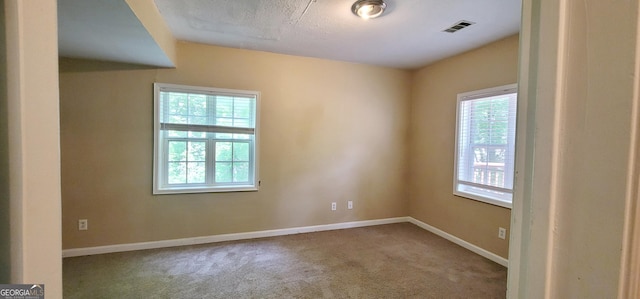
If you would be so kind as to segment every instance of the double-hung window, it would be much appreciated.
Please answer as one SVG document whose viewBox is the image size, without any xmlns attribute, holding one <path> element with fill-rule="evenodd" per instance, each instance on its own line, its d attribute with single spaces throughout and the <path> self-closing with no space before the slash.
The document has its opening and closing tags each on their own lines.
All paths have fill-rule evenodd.
<svg viewBox="0 0 640 299">
<path fill-rule="evenodd" d="M 454 194 L 500 206 L 511 208 L 513 190 L 516 119 L 517 91 L 516 83 L 505 86 L 458 94 L 457 104 L 456 147 L 454 175 Z"/>
<path fill-rule="evenodd" d="M 154 173 L 153 190 L 154 194 L 244 191 L 258 190 L 258 118 L 259 92 L 154 83 Z"/>
</svg>

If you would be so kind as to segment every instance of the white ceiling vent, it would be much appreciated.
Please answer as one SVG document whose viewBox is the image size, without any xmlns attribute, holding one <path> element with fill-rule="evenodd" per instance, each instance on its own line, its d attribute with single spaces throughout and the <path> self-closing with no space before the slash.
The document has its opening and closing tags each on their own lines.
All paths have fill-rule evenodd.
<svg viewBox="0 0 640 299">
<path fill-rule="evenodd" d="M 464 20 L 458 22 L 452 26 L 442 31 L 446 32 L 453 33 L 457 31 L 472 25 L 476 23 L 474 22 Z"/>
</svg>

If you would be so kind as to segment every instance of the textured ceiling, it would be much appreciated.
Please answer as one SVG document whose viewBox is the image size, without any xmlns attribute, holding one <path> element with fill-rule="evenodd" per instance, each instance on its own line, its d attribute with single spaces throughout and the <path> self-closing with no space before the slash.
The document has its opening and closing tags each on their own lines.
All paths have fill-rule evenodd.
<svg viewBox="0 0 640 299">
<path fill-rule="evenodd" d="M 176 38 L 182 40 L 216 45 L 346 61 L 409 69 L 417 68 L 446 57 L 466 51 L 519 32 L 521 0 L 387 0 L 387 11 L 378 19 L 364 20 L 354 16 L 350 10 L 353 0 L 155 0 L 156 5 Z M 473 21 L 474 25 L 454 33 L 447 33 L 442 30 L 462 20 Z"/>
<path fill-rule="evenodd" d="M 354 0 L 155 0 L 156 6 L 175 37 L 180 40 L 232 47 L 409 69 L 415 69 L 433 62 L 483 45 L 519 32 L 521 0 L 387 0 L 387 10 L 379 19 L 363 20 L 351 14 L 350 8 Z M 125 0 L 58 0 L 59 48 L 60 56 L 123 62 L 171 68 L 173 64 L 133 12 Z M 476 24 L 452 34 L 442 30 L 462 20 L 472 21 Z"/>
</svg>

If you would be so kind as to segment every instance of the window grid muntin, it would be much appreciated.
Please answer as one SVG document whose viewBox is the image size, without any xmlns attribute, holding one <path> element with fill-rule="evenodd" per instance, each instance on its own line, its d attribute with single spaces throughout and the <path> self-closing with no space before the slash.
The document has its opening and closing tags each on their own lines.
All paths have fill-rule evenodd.
<svg viewBox="0 0 640 299">
<path fill-rule="evenodd" d="M 205 186 L 209 183 L 208 179 L 207 166 L 210 146 L 207 138 L 165 138 L 162 143 L 163 143 L 163 147 L 162 151 L 164 156 L 163 162 L 164 168 L 162 179 L 162 186 L 178 187 L 199 186 Z M 169 165 L 172 163 L 177 163 L 181 161 L 170 161 L 169 154 L 170 156 L 169 144 L 172 142 L 183 142 L 187 143 L 186 151 L 187 161 L 182 161 L 188 163 L 192 162 L 196 163 L 203 162 L 205 163 L 205 182 L 201 183 L 188 183 L 188 167 L 187 170 L 185 183 L 171 183 L 169 179 Z M 189 142 L 205 142 L 205 161 L 189 161 L 188 156 L 188 146 Z"/>
<path fill-rule="evenodd" d="M 231 181 L 219 182 L 226 184 L 245 184 L 252 181 L 253 165 L 252 161 L 253 153 L 253 145 L 252 147 L 253 140 L 249 139 L 216 139 L 214 147 L 217 155 L 217 143 L 231 143 L 231 160 L 218 160 L 216 155 L 214 155 L 215 159 L 214 164 L 214 169 L 217 170 L 218 164 L 230 164 L 232 173 L 231 174 Z M 243 164 L 248 163 L 247 172 L 248 172 L 246 181 L 236 181 L 234 169 L 234 164 Z M 235 160 L 235 153 L 234 149 L 236 144 L 247 144 L 248 147 L 247 160 Z"/>
</svg>

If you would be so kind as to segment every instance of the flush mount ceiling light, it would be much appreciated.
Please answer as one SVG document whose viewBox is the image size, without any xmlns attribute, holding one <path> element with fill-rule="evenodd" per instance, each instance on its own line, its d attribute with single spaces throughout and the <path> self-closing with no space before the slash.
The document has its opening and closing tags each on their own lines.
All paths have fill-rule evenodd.
<svg viewBox="0 0 640 299">
<path fill-rule="evenodd" d="M 354 14 L 364 19 L 370 19 L 378 17 L 383 13 L 386 7 L 386 3 L 382 0 L 358 0 L 353 4 L 351 9 Z"/>
</svg>

